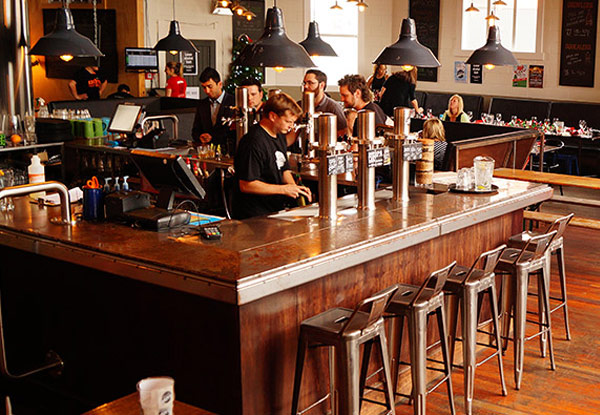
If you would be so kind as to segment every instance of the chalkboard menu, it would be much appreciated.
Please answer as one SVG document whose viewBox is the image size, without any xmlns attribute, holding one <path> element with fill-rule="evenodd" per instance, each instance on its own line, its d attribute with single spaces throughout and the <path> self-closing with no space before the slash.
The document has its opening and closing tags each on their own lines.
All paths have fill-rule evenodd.
<svg viewBox="0 0 600 415">
<path fill-rule="evenodd" d="M 242 16 L 233 15 L 232 29 L 233 33 L 233 39 L 238 39 L 240 35 L 245 34 L 250 38 L 251 42 L 258 40 L 264 32 L 265 18 L 264 20 L 265 12 L 265 0 L 243 0 L 239 3 L 257 16 L 250 21 Z"/>
<path fill-rule="evenodd" d="M 409 14 L 410 18 L 414 19 L 416 23 L 417 36 L 420 43 L 431 49 L 435 56 L 438 57 L 439 33 L 440 0 L 410 0 L 410 7 Z M 437 82 L 438 68 L 418 68 L 418 80 Z"/>
<path fill-rule="evenodd" d="M 598 0 L 589 0 L 581 1 L 563 0 L 563 8 L 560 65 L 560 85 L 594 87 L 594 82 L 598 4 Z"/>
</svg>

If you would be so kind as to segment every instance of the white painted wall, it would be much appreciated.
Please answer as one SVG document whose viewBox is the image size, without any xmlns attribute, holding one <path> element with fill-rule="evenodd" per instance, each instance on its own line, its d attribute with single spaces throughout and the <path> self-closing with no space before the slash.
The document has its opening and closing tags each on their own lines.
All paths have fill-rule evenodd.
<svg viewBox="0 0 600 415">
<path fill-rule="evenodd" d="M 596 54 L 595 88 L 558 86 L 562 0 L 540 0 L 543 5 L 542 52 L 537 59 L 517 57 L 522 64 L 544 64 L 544 89 L 516 88 L 511 87 L 512 68 L 498 67 L 491 71 L 484 69 L 483 85 L 454 83 L 454 61 L 467 59 L 469 52 L 460 52 L 460 0 L 441 0 L 440 45 L 439 58 L 442 66 L 439 70 L 438 83 L 419 82 L 417 90 L 479 94 L 490 96 L 510 96 L 527 98 L 600 102 L 600 50 Z M 359 72 L 367 76 L 372 72 L 371 62 L 383 48 L 397 39 L 401 20 L 408 15 L 408 0 L 368 0 L 369 7 L 359 18 L 359 56 L 365 57 L 359 64 Z M 217 68 L 224 78 L 228 75 L 231 58 L 232 30 L 231 17 L 211 15 L 212 0 L 175 0 L 176 18 L 180 21 L 183 36 L 197 39 L 215 39 L 217 43 Z M 278 0 L 277 5 L 283 10 L 288 38 L 298 42 L 305 38 L 310 17 L 307 0 Z M 159 38 L 167 35 L 169 22 L 172 18 L 172 0 L 147 0 L 147 16 L 146 45 L 153 46 Z M 299 88 L 304 69 L 286 69 L 280 74 L 268 68 L 266 85 L 279 86 L 287 90 Z M 330 90 L 337 91 L 335 80 L 330 80 Z M 266 0 L 266 9 L 273 6 L 273 0 Z M 342 6 L 352 7 L 342 0 L 338 0 Z M 596 47 L 600 48 L 600 29 Z"/>
</svg>

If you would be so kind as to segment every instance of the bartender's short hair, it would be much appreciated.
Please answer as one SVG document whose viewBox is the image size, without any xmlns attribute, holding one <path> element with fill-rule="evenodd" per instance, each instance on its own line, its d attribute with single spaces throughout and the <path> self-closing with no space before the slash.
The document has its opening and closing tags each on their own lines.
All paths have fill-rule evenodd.
<svg viewBox="0 0 600 415">
<path fill-rule="evenodd" d="M 257 86 L 259 90 L 262 90 L 262 85 L 260 81 L 255 78 L 251 77 L 252 78 L 247 78 L 242 81 L 241 80 L 240 86 Z"/>
<path fill-rule="evenodd" d="M 279 116 L 283 116 L 286 111 L 290 111 L 294 116 L 298 117 L 302 114 L 302 110 L 300 106 L 296 103 L 292 97 L 285 93 L 281 92 L 270 97 L 266 102 L 263 107 L 263 114 L 267 115 L 272 112 Z"/>
<path fill-rule="evenodd" d="M 201 73 L 199 78 L 201 83 L 205 83 L 211 80 L 212 79 L 215 83 L 219 83 L 221 81 L 221 77 L 217 70 L 211 67 L 206 67 Z"/>
<path fill-rule="evenodd" d="M 365 78 L 361 75 L 355 74 L 353 75 L 346 75 L 338 81 L 338 86 L 345 86 L 348 88 L 349 92 L 353 94 L 357 90 L 361 91 L 362 100 L 369 103 L 372 99 L 372 94 L 370 88 L 368 87 Z"/>
<path fill-rule="evenodd" d="M 326 88 L 327 84 L 327 75 L 323 72 L 317 69 L 310 69 L 306 71 L 305 75 L 310 74 L 311 74 L 315 75 L 316 79 L 319 83 L 324 82 Z"/>
</svg>

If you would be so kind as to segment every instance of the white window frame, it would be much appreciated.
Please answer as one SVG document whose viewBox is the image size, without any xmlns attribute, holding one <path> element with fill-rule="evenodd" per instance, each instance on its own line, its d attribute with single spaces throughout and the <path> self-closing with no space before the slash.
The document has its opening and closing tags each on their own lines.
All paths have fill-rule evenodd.
<svg viewBox="0 0 600 415">
<path fill-rule="evenodd" d="M 538 0 L 536 36 L 536 52 L 532 53 L 522 52 L 513 52 L 517 60 L 544 61 L 543 41 L 544 9 L 544 0 Z M 460 24 L 458 25 L 457 32 L 458 46 L 456 55 L 459 57 L 464 57 L 465 61 L 471 54 L 474 50 L 462 49 L 462 35 L 463 13 L 464 11 L 462 1 L 458 2 L 458 15 Z M 488 0 L 488 7 L 490 7 L 494 0 Z M 484 12 L 475 12 L 482 14 L 481 18 L 483 19 L 487 16 L 483 16 Z M 480 46 L 484 46 L 485 40 L 484 41 Z M 489 33 L 489 21 L 487 27 Z M 500 26 L 503 22 L 499 22 Z M 487 31 L 486 33 L 486 40 L 487 38 Z"/>
<path fill-rule="evenodd" d="M 331 34 L 323 32 L 319 26 L 321 37 L 328 36 L 334 36 L 344 38 L 355 38 L 357 42 L 357 48 L 358 52 L 357 56 L 356 69 L 355 73 L 360 73 L 360 64 L 359 59 L 362 48 L 361 42 L 363 41 L 360 35 L 363 20 L 360 12 L 358 12 L 358 18 L 356 31 L 356 35 L 338 34 Z M 312 5 L 313 1 L 326 1 L 324 0 L 305 0 L 305 22 L 313 21 L 313 17 Z M 328 76 L 327 86 L 326 90 L 338 92 L 338 84 L 337 86 L 338 79 L 332 79 Z M 352 6 L 357 7 L 352 3 L 348 3 L 344 0 L 338 0 L 342 7 L 348 7 Z M 305 26 L 304 39 L 308 35 L 308 22 Z M 319 24 L 319 19 L 315 19 Z M 333 1 L 330 5 L 334 5 Z"/>
</svg>

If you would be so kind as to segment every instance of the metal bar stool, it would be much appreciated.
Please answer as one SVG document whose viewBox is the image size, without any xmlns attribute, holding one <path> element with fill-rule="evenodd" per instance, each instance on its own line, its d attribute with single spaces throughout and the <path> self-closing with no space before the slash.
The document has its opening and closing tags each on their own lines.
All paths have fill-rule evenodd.
<svg viewBox="0 0 600 415">
<path fill-rule="evenodd" d="M 550 314 L 563 307 L 565 329 L 566 331 L 566 339 L 571 340 L 568 312 L 566 278 L 566 274 L 564 258 L 564 249 L 563 234 L 568 224 L 574 216 L 574 212 L 570 214 L 557 219 L 548 227 L 544 233 L 547 233 L 553 230 L 557 230 L 557 234 L 552 241 L 549 248 L 551 254 L 557 255 L 561 292 L 561 297 L 556 297 L 550 296 L 550 299 L 559 301 L 558 305 L 551 309 Z M 510 237 L 508 245 L 514 248 L 523 248 L 531 238 L 540 234 L 539 232 L 526 231 Z M 535 244 L 530 244 L 528 250 L 535 250 Z"/>
<path fill-rule="evenodd" d="M 478 257 L 470 268 L 458 265 L 453 268 L 444 286 L 444 290 L 447 295 L 456 295 L 458 300 L 453 303 L 452 318 L 449 329 L 450 339 L 449 343 L 451 362 L 455 361 L 454 356 L 459 307 L 460 305 L 463 348 L 464 391 L 465 413 L 470 415 L 472 411 L 474 388 L 474 376 L 476 367 L 497 356 L 502 390 L 502 394 L 506 397 L 507 391 L 504 376 L 502 357 L 502 346 L 498 316 L 498 309 L 494 269 L 507 245 L 502 245 L 495 249 L 483 253 Z M 484 294 L 488 295 L 496 345 L 477 343 L 477 333 L 479 326 L 480 309 Z M 476 348 L 477 344 L 497 349 L 494 353 L 488 356 L 480 362 L 476 362 Z M 477 269 L 476 266 L 483 261 L 483 269 Z"/>
<path fill-rule="evenodd" d="M 403 326 L 405 316 L 408 321 L 409 344 L 411 365 L 412 387 L 411 399 L 414 400 L 414 415 L 424 415 L 426 410 L 426 395 L 434 390 L 443 383 L 447 382 L 448 398 L 452 415 L 455 414 L 451 376 L 451 364 L 448 345 L 444 306 L 444 294 L 442 290 L 449 274 L 456 262 L 430 274 L 420 287 L 412 285 L 399 284 L 398 289 L 388 306 L 386 311 L 391 314 L 394 320 L 394 324 L 399 336 L 399 344 L 393 352 L 392 362 L 393 384 L 394 395 L 404 396 L 397 393 L 398 371 L 399 364 L 407 364 L 400 361 Z M 433 314 L 437 316 L 438 329 L 442 348 L 444 369 L 433 368 L 433 370 L 440 371 L 444 374 L 443 378 L 428 391 L 426 377 L 427 333 L 428 317 Z"/>
<path fill-rule="evenodd" d="M 549 248 L 557 230 L 530 238 L 522 249 L 508 248 L 504 250 L 496 267 L 496 272 L 503 274 L 502 307 L 503 312 L 502 323 L 503 338 L 508 340 L 511 317 L 514 321 L 513 339 L 514 345 L 514 368 L 516 390 L 520 389 L 522 377 L 524 350 L 524 342 L 547 333 L 550 355 L 551 369 L 555 371 L 555 365 L 551 329 L 549 298 L 550 256 Z M 538 274 L 538 321 L 526 320 L 527 308 L 527 293 L 530 273 Z M 525 337 L 525 321 L 539 325 L 540 330 L 531 336 Z M 535 251 L 528 251 L 530 244 L 536 247 Z"/>
<path fill-rule="evenodd" d="M 385 405 L 388 409 L 390 414 L 395 415 L 393 395 L 391 387 L 391 374 L 389 364 L 383 314 L 390 300 L 398 287 L 392 286 L 360 302 L 354 310 L 343 308 L 334 308 L 307 319 L 301 323 L 297 354 L 291 414 L 295 415 L 305 413 L 330 397 L 332 413 L 343 415 L 358 415 L 360 411 L 359 376 L 359 347 L 363 344 L 370 349 L 374 342 L 378 342 L 384 369 L 385 397 Z M 328 346 L 330 350 L 330 393 L 326 396 L 298 413 L 298 406 L 305 355 L 308 347 Z M 336 393 L 332 376 L 332 346 L 335 351 L 335 365 L 339 389 Z M 360 311 L 368 308 L 368 312 Z"/>
</svg>

